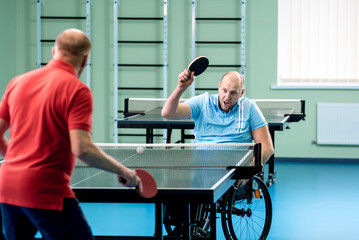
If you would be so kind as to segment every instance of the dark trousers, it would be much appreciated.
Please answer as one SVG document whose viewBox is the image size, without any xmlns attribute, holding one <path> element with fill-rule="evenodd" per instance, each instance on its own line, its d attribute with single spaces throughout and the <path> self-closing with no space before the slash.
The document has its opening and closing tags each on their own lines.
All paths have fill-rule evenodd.
<svg viewBox="0 0 359 240">
<path fill-rule="evenodd" d="M 39 209 L 21 207 L 7 204 L 1 204 L 1 208 L 3 225 L 3 230 L 6 240 L 33 240 L 37 231 L 39 230 L 44 240 L 93 240 L 92 232 L 77 200 L 73 198 L 64 198 L 63 211 Z"/>
</svg>

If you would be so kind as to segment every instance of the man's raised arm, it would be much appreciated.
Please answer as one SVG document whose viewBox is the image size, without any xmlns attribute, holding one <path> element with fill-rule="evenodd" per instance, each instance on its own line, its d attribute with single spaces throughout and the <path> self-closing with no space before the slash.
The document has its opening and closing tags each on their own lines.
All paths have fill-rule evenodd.
<svg viewBox="0 0 359 240">
<path fill-rule="evenodd" d="M 169 119 L 190 118 L 191 116 L 191 111 L 189 106 L 185 103 L 179 103 L 180 99 L 182 95 L 188 87 L 189 86 L 193 83 L 194 79 L 194 73 L 193 71 L 190 75 L 188 70 L 186 68 L 178 77 L 178 84 L 176 88 L 168 98 L 165 103 L 163 107 L 161 112 L 162 116 Z"/>
</svg>

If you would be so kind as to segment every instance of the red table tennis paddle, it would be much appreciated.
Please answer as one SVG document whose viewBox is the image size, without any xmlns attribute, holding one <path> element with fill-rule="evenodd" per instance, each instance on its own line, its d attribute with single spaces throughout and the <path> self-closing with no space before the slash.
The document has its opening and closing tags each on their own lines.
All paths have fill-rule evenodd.
<svg viewBox="0 0 359 240">
<path fill-rule="evenodd" d="M 143 169 L 136 169 L 137 176 L 141 179 L 142 187 L 142 192 L 137 191 L 140 196 L 147 198 L 152 198 L 156 195 L 158 191 L 156 182 L 153 176 L 147 171 Z"/>
<path fill-rule="evenodd" d="M 209 64 L 209 59 L 205 56 L 200 56 L 196 58 L 188 65 L 188 69 L 190 72 L 194 72 L 194 76 L 198 76 L 199 75 L 205 71 Z"/>
<path fill-rule="evenodd" d="M 141 179 L 142 187 L 142 191 L 141 193 L 137 187 L 136 189 L 137 193 L 141 196 L 145 198 L 152 198 L 156 195 L 158 191 L 156 182 L 152 175 L 147 171 L 143 169 L 135 169 L 137 176 Z M 123 178 L 119 176 L 119 180 L 122 184 L 126 184 L 126 180 Z"/>
</svg>

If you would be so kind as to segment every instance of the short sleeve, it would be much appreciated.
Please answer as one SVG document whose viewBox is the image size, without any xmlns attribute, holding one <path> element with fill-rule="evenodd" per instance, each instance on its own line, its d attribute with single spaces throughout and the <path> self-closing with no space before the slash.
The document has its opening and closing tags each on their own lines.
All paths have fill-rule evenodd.
<svg viewBox="0 0 359 240">
<path fill-rule="evenodd" d="M 0 105 L 0 118 L 4 119 L 5 121 L 10 122 L 10 111 L 8 102 L 8 98 L 10 86 L 12 82 L 10 82 L 10 83 L 6 89 L 4 94 L 1 100 Z"/>
<path fill-rule="evenodd" d="M 71 103 L 71 105 L 69 109 L 68 120 L 68 124 L 69 130 L 74 129 L 82 129 L 91 132 L 92 126 L 92 118 L 93 104 L 93 100 L 91 92 L 88 88 L 81 88 L 75 95 Z"/>
<path fill-rule="evenodd" d="M 186 101 L 186 102 L 189 106 L 191 110 L 191 118 L 195 120 L 196 119 L 198 118 L 205 104 L 206 94 L 208 99 L 208 93 L 205 93 L 197 96 L 195 96 L 193 97 Z"/>
<path fill-rule="evenodd" d="M 250 118 L 250 127 L 251 131 L 255 130 L 266 125 L 267 125 L 267 123 L 262 113 L 258 107 L 255 102 L 252 102 Z"/>
</svg>

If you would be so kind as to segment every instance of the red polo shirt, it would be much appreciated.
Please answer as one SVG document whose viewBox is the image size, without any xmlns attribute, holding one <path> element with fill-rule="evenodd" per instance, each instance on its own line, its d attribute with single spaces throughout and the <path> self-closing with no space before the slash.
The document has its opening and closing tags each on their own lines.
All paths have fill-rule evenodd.
<svg viewBox="0 0 359 240">
<path fill-rule="evenodd" d="M 44 68 L 34 70 L 14 78 L 8 85 L 0 104 L 0 117 L 10 123 L 10 137 L 4 163 L 0 167 L 0 202 L 24 207 L 61 210 L 64 197 L 75 197 L 70 187 L 70 179 L 77 159 L 71 152 L 69 129 L 82 129 L 91 132 L 93 103 L 91 93 L 88 87 L 77 78 L 74 68 L 64 61 L 52 59 Z"/>
</svg>

